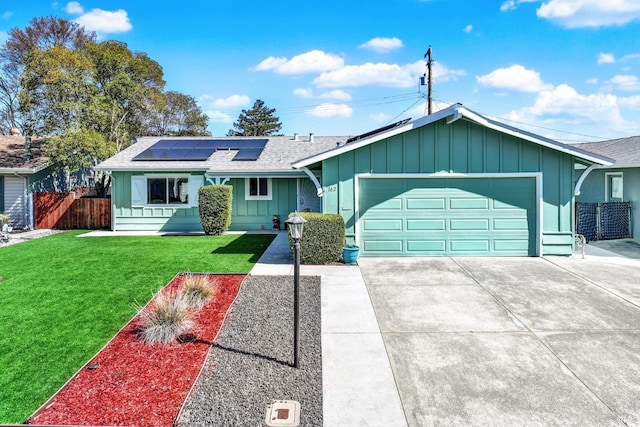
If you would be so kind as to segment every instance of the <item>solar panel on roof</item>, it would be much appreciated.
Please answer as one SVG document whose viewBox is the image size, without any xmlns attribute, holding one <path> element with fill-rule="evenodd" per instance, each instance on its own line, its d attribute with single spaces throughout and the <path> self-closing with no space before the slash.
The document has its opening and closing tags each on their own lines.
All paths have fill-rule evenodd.
<svg viewBox="0 0 640 427">
<path fill-rule="evenodd" d="M 264 148 L 241 148 L 233 159 L 235 161 L 250 161 L 257 160 L 262 152 Z"/>
<path fill-rule="evenodd" d="M 133 158 L 134 161 L 201 161 L 206 160 L 217 150 L 239 150 L 232 160 L 249 161 L 254 161 L 259 158 L 268 140 L 266 139 L 229 139 L 167 139 L 165 140 L 160 140 Z"/>
</svg>

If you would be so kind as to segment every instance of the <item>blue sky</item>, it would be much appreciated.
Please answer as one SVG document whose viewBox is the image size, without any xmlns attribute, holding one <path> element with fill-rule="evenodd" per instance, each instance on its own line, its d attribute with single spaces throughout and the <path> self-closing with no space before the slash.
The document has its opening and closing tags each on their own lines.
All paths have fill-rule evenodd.
<svg viewBox="0 0 640 427">
<path fill-rule="evenodd" d="M 200 0 L 170 1 L 83 0 L 76 2 L 27 1 L 2 3 L 0 38 L 12 27 L 25 27 L 33 17 L 54 15 L 73 20 L 98 33 L 101 40 L 114 39 L 126 42 L 131 50 L 145 52 L 163 67 L 168 90 L 176 90 L 193 96 L 210 118 L 210 130 L 217 136 L 225 135 L 243 108 L 248 108 L 260 98 L 280 116 L 284 134 L 356 135 L 407 117 L 417 118 L 426 114 L 426 89 L 417 83 L 426 70 L 423 57 L 430 44 L 433 50 L 434 111 L 458 102 L 473 110 L 563 142 L 600 140 L 640 134 L 640 0 L 368 0 L 325 0 L 321 2 L 281 1 L 218 1 Z"/>
</svg>

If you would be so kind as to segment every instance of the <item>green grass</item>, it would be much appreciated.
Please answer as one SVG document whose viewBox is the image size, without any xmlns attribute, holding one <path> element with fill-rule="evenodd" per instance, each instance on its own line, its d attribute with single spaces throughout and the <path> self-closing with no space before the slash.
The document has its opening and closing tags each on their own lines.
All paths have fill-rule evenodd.
<svg viewBox="0 0 640 427">
<path fill-rule="evenodd" d="M 70 231 L 15 245 L 0 248 L 0 293 L 0 423 L 21 423 L 54 393 L 85 363 L 103 347 L 135 314 L 135 304 L 145 304 L 157 290 L 168 283 L 178 272 L 248 273 L 272 240 L 272 235 L 250 234 L 215 236 L 156 236 L 75 238 L 84 231 Z"/>
</svg>

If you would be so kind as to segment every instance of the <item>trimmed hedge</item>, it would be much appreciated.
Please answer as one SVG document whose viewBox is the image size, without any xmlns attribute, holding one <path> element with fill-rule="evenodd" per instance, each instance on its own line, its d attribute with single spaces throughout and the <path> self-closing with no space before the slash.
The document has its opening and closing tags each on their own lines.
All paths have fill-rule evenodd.
<svg viewBox="0 0 640 427">
<path fill-rule="evenodd" d="M 228 185 L 209 185 L 198 188 L 198 197 L 200 222 L 206 235 L 220 235 L 228 230 L 231 221 L 232 199 L 232 187 Z"/>
<path fill-rule="evenodd" d="M 345 240 L 345 225 L 343 217 L 337 214 L 309 213 L 297 213 L 307 221 L 304 225 L 303 234 L 300 244 L 300 256 L 302 264 L 326 264 L 340 261 L 342 256 L 342 250 Z M 293 243 L 289 237 L 289 242 L 290 248 L 293 254 Z M 289 218 L 293 215 L 289 213 Z"/>
</svg>

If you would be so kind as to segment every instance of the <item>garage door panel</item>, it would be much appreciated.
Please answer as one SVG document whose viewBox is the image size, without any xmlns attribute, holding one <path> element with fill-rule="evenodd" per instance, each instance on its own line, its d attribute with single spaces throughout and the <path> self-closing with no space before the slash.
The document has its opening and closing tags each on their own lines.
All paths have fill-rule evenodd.
<svg viewBox="0 0 640 427">
<path fill-rule="evenodd" d="M 528 227 L 528 218 L 508 218 L 504 219 L 493 219 L 493 230 L 520 230 L 524 229 Z"/>
<path fill-rule="evenodd" d="M 359 203 L 359 238 L 364 256 L 405 255 L 469 255 L 524 256 L 536 254 L 535 241 L 537 220 L 535 178 L 494 178 L 416 179 L 386 178 L 362 179 Z M 379 193 L 378 188 L 394 188 L 391 192 Z M 386 209 L 389 205 L 395 209 Z M 392 199 L 383 200 L 384 196 Z"/>
<path fill-rule="evenodd" d="M 444 231 L 446 228 L 446 221 L 443 219 L 432 220 L 408 219 L 406 222 L 406 230 L 410 231 L 431 230 L 437 230 Z"/>
<path fill-rule="evenodd" d="M 451 198 L 449 201 L 449 210 L 459 210 L 463 209 L 465 210 L 470 209 L 489 210 L 489 200 L 482 198 Z"/>
<path fill-rule="evenodd" d="M 477 219 L 473 220 L 467 219 L 455 219 L 450 221 L 449 225 L 449 229 L 455 231 L 476 230 L 489 231 L 489 220 L 485 219 Z"/>
<path fill-rule="evenodd" d="M 406 210 L 444 210 L 446 202 L 445 198 L 406 198 Z"/>
<path fill-rule="evenodd" d="M 378 252 L 384 254 L 402 254 L 404 247 L 404 242 L 401 240 L 367 240 L 364 244 L 362 249 L 365 251 L 374 253 Z"/>
<path fill-rule="evenodd" d="M 410 253 L 416 254 L 423 253 L 426 255 L 430 255 L 445 254 L 447 245 L 445 239 L 441 240 L 407 240 L 407 244 L 406 251 Z"/>
<path fill-rule="evenodd" d="M 459 253 L 469 254 L 470 252 L 487 253 L 490 247 L 490 240 L 459 240 L 451 239 L 450 242 L 450 250 L 452 254 Z"/>
<path fill-rule="evenodd" d="M 529 242 L 526 238 L 521 240 L 495 240 L 493 248 L 495 252 L 502 252 L 525 251 L 528 249 Z"/>
<path fill-rule="evenodd" d="M 373 231 L 384 230 L 388 231 L 393 230 L 403 230 L 403 221 L 400 219 L 392 219 L 386 220 L 380 219 L 382 220 L 363 220 L 363 231 Z"/>
</svg>

